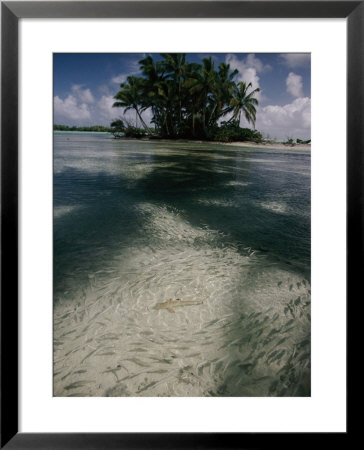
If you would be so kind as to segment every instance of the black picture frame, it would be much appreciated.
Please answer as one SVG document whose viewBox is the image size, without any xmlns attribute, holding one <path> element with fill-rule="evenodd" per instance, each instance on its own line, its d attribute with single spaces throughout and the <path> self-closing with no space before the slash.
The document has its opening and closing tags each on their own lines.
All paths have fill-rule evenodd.
<svg viewBox="0 0 364 450">
<path fill-rule="evenodd" d="M 307 445 L 311 433 L 296 434 L 242 433 L 18 433 L 18 424 L 18 254 L 18 39 L 18 21 L 22 18 L 240 18 L 347 18 L 347 280 L 347 304 L 356 297 L 363 270 L 363 210 L 364 189 L 363 185 L 364 103 L 364 1 L 327 1 L 152 1 L 84 2 L 10 1 L 1 2 L 1 324 L 1 448 L 18 449 L 104 449 L 169 448 L 173 449 L 192 448 L 270 448 L 279 437 L 280 447 Z M 335 442 L 344 446 L 350 430 L 349 426 L 347 432 L 335 434 Z M 328 442 L 326 433 L 315 434 L 315 443 Z M 347 422 L 350 416 L 348 411 Z"/>
</svg>

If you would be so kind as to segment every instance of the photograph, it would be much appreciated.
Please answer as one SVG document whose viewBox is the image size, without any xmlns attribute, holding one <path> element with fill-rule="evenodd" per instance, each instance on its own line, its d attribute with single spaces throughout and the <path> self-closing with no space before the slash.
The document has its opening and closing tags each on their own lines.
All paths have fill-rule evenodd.
<svg viewBox="0 0 364 450">
<path fill-rule="evenodd" d="M 53 53 L 53 397 L 311 397 L 311 53 L 227 53 Z"/>
</svg>

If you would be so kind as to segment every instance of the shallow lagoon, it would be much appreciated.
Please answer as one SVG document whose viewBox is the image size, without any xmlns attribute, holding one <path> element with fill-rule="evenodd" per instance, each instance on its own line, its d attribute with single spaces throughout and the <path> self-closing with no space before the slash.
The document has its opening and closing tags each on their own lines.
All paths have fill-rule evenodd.
<svg viewBox="0 0 364 450">
<path fill-rule="evenodd" d="M 308 396 L 310 390 L 310 152 L 293 150 L 260 150 L 206 143 L 114 140 L 109 134 L 69 133 L 54 133 L 54 396 Z M 172 313 L 165 309 L 155 310 L 155 304 L 169 299 L 204 300 L 204 304 L 179 307 Z"/>
</svg>

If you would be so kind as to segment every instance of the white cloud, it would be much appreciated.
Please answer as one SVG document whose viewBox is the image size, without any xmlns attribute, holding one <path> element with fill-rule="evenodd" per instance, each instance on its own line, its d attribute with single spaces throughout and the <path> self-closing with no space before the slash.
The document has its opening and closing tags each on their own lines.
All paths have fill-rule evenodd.
<svg viewBox="0 0 364 450">
<path fill-rule="evenodd" d="M 88 103 L 92 103 L 94 102 L 94 98 L 90 89 L 82 89 L 82 85 L 73 85 L 72 88 L 72 92 L 81 102 Z"/>
<path fill-rule="evenodd" d="M 287 91 L 296 98 L 292 103 L 280 106 L 278 105 L 269 105 L 264 107 L 258 106 L 257 111 L 256 129 L 263 133 L 263 135 L 282 140 L 288 137 L 304 139 L 309 139 L 311 134 L 311 99 L 303 96 L 303 90 L 302 77 L 291 72 L 286 79 L 286 83 Z M 237 55 L 231 54 L 226 56 L 226 63 L 229 63 L 232 69 L 238 69 L 239 73 L 237 80 L 239 81 L 252 82 L 253 89 L 260 88 L 260 79 L 258 74 L 273 69 L 268 65 L 264 65 L 261 60 L 253 54 L 249 54 L 246 58 L 239 59 Z M 306 65 L 310 60 L 310 54 L 285 54 L 281 56 L 286 64 L 297 67 Z M 251 127 L 242 114 L 241 126 L 246 127 Z M 258 100 L 262 101 L 264 97 L 260 91 L 257 96 Z"/>
<path fill-rule="evenodd" d="M 55 123 L 62 123 L 63 120 L 68 123 L 72 119 L 75 123 L 79 123 L 87 119 L 88 120 L 92 117 L 88 105 L 85 103 L 80 103 L 76 97 L 72 95 L 68 95 L 64 100 L 57 96 L 54 97 L 54 117 Z"/>
<path fill-rule="evenodd" d="M 68 95 L 65 99 L 61 99 L 58 95 L 54 97 L 54 122 L 69 125 L 109 125 L 109 123 L 123 113 L 124 110 L 113 108 L 112 105 L 115 101 L 112 96 L 104 95 L 97 101 L 94 100 L 91 105 L 81 101 L 73 95 Z"/>
<path fill-rule="evenodd" d="M 89 88 L 83 89 L 83 85 L 74 84 L 71 88 L 72 93 L 68 95 L 65 99 L 61 99 L 58 95 L 54 97 L 54 119 L 55 123 L 64 124 L 78 125 L 82 124 L 83 125 L 87 122 L 92 122 L 92 115 L 93 105 L 95 101 L 93 94 Z"/>
<path fill-rule="evenodd" d="M 268 65 L 264 65 L 260 59 L 256 57 L 255 58 L 255 54 L 249 54 L 246 59 L 245 62 L 245 64 L 249 67 L 255 68 L 257 72 L 265 72 L 269 70 L 271 70 L 271 66 L 267 64 Z"/>
<path fill-rule="evenodd" d="M 112 107 L 114 100 L 113 96 L 109 94 L 106 85 L 101 89 L 104 93 L 100 98 L 96 100 L 90 89 L 84 89 L 82 85 L 73 85 L 71 88 L 72 93 L 63 99 L 58 96 L 54 96 L 54 123 L 60 124 L 81 126 L 90 125 L 109 125 L 111 121 L 123 114 L 123 109 L 117 109 Z"/>
<path fill-rule="evenodd" d="M 113 108 L 112 106 L 115 101 L 112 96 L 103 95 L 97 103 L 97 107 L 94 112 L 94 117 L 95 123 L 106 124 L 108 125 L 111 121 L 117 118 L 121 114 L 122 116 L 123 108 Z"/>
<path fill-rule="evenodd" d="M 112 106 L 115 100 L 112 96 L 107 96 L 103 95 L 97 103 L 97 108 L 94 115 L 97 123 L 106 123 L 107 125 L 112 121 L 116 119 L 120 119 L 125 121 L 125 123 L 130 123 L 130 125 L 135 125 L 136 121 L 138 126 L 142 126 L 140 122 L 139 118 L 137 118 L 134 110 L 129 110 L 125 112 L 125 108 L 120 107 L 114 108 Z M 152 113 L 151 109 L 147 109 L 147 110 L 143 112 L 142 116 L 145 122 L 149 124 L 152 117 Z"/>
<path fill-rule="evenodd" d="M 284 64 L 291 68 L 294 68 L 308 66 L 310 62 L 311 58 L 311 57 L 310 53 L 297 53 L 299 54 L 292 53 L 288 53 L 286 54 L 281 54 L 280 56 L 283 60 Z"/>
<path fill-rule="evenodd" d="M 90 89 L 84 89 L 79 85 L 75 85 L 71 88 L 73 92 L 63 99 L 58 96 L 54 96 L 54 123 L 59 124 L 82 126 L 93 125 L 101 125 L 108 126 L 114 119 L 121 119 L 128 123 L 135 126 L 136 120 L 135 111 L 129 110 L 124 115 L 124 108 L 113 108 L 113 104 L 115 100 L 112 95 L 105 93 L 96 101 Z M 152 117 L 152 110 L 146 110 L 143 114 L 143 118 L 148 125 Z M 137 118 L 137 125 L 141 126 L 140 120 Z"/>
<path fill-rule="evenodd" d="M 108 85 L 104 84 L 99 86 L 98 87 L 98 92 L 103 95 L 109 96 L 111 95 L 111 91 Z"/>
<path fill-rule="evenodd" d="M 257 74 L 255 68 L 246 68 L 239 79 L 239 81 L 243 81 L 247 83 L 251 83 L 252 85 L 252 89 L 260 88 L 260 84 L 259 81 L 260 79 Z M 261 93 L 259 93 L 255 96 L 259 99 L 259 94 Z"/>
<path fill-rule="evenodd" d="M 112 78 L 112 83 L 120 84 L 125 82 L 128 75 L 126 74 L 120 74 Z"/>
<path fill-rule="evenodd" d="M 253 54 L 249 54 L 246 58 L 239 59 L 237 55 L 233 54 L 228 54 L 225 61 L 229 64 L 232 70 L 236 69 L 240 72 L 237 77 L 237 81 L 243 81 L 247 83 L 252 83 L 252 89 L 260 88 L 258 72 L 264 72 L 271 69 L 271 66 L 262 64 L 262 61 Z M 256 96 L 258 100 L 262 101 L 263 97 L 261 92 L 258 92 Z"/>
<path fill-rule="evenodd" d="M 299 75 L 295 74 L 292 72 L 290 72 L 286 80 L 286 88 L 287 92 L 288 92 L 295 97 L 303 97 L 303 90 L 302 77 Z"/>
<path fill-rule="evenodd" d="M 286 139 L 287 137 L 305 139 L 310 139 L 311 133 L 311 99 L 307 97 L 296 98 L 292 103 L 283 106 L 273 105 L 262 107 L 258 107 L 257 114 L 256 129 L 263 133 L 263 135 L 278 139 Z M 244 118 L 242 121 L 242 126 L 248 126 Z"/>
<path fill-rule="evenodd" d="M 126 82 L 127 77 L 131 75 L 135 75 L 140 74 L 140 66 L 139 61 L 144 58 L 147 54 L 141 54 L 139 55 L 141 56 L 134 60 L 129 60 L 127 64 L 128 64 L 128 72 L 126 73 L 121 73 L 112 77 L 111 82 L 116 84 L 120 84 Z"/>
<path fill-rule="evenodd" d="M 117 114 L 115 110 L 112 106 L 115 101 L 113 97 L 110 95 L 103 95 L 97 103 L 97 110 L 96 110 L 94 115 L 96 116 L 97 115 L 100 123 L 110 122 L 114 119 Z"/>
</svg>

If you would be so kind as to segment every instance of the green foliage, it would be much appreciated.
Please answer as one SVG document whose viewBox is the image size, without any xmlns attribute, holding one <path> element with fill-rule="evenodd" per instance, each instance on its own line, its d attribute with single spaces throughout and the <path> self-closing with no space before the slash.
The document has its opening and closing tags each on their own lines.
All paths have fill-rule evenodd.
<svg viewBox="0 0 364 450">
<path fill-rule="evenodd" d="M 283 144 L 292 146 L 292 147 L 296 145 L 296 144 L 292 138 L 287 138 L 287 141 L 283 142 Z"/>
<path fill-rule="evenodd" d="M 140 138 L 146 137 L 147 133 L 144 128 L 139 128 L 129 125 L 124 129 L 124 135 L 125 137 Z"/>
<path fill-rule="evenodd" d="M 310 144 L 311 142 L 311 140 L 302 140 L 297 138 L 295 143 L 295 140 L 291 138 L 287 138 L 287 139 L 283 144 L 292 146 L 292 147 L 296 145 L 297 144 Z"/>
<path fill-rule="evenodd" d="M 261 142 L 262 140 L 262 135 L 259 131 L 246 128 L 240 128 L 238 120 L 234 120 L 230 122 L 222 122 L 220 127 L 215 127 L 212 131 L 211 135 L 211 139 L 215 141 L 224 142 L 244 141 Z"/>
<path fill-rule="evenodd" d="M 74 126 L 60 125 L 56 124 L 52 127 L 54 131 L 71 131 L 92 132 L 108 132 L 113 131 L 109 128 L 104 126 L 99 125 L 91 126 L 87 127 L 87 126 L 80 127 Z"/>
<path fill-rule="evenodd" d="M 110 123 L 110 127 L 114 136 L 114 137 L 119 138 L 123 136 L 124 136 L 125 128 L 124 122 L 123 121 L 119 119 L 120 120 L 114 120 L 114 121 Z"/>
<path fill-rule="evenodd" d="M 121 131 L 126 128 L 125 127 L 124 122 L 122 120 L 118 119 L 119 120 L 114 120 L 114 121 L 110 123 L 110 127 L 114 129 L 116 129 Z"/>
<path fill-rule="evenodd" d="M 120 84 L 120 89 L 113 98 L 117 101 L 112 106 L 124 108 L 124 112 L 131 110 L 137 115 L 135 121 L 140 122 L 147 134 L 151 136 L 155 135 L 168 138 L 188 138 L 209 139 L 215 132 L 219 122 L 224 118 L 229 118 L 228 122 L 240 121 L 242 112 L 248 122 L 254 125 L 256 117 L 256 108 L 258 101 L 255 96 L 259 89 L 252 89 L 252 83 L 237 82 L 233 79 L 238 75 L 238 70 L 231 70 L 229 64 L 222 63 L 215 67 L 215 62 L 211 58 L 204 58 L 201 64 L 187 62 L 185 54 L 169 53 L 164 53 L 161 60 L 155 61 L 151 55 L 139 61 L 142 77 L 128 76 L 125 83 Z M 153 130 L 144 122 L 143 113 L 147 110 L 152 113 Z M 231 139 L 223 135 L 224 139 Z"/>
</svg>

